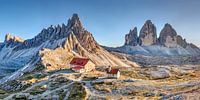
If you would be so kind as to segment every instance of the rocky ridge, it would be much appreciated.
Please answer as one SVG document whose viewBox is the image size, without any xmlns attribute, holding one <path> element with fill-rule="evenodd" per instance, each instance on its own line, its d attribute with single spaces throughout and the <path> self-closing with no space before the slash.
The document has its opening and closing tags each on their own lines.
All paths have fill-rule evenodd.
<svg viewBox="0 0 200 100">
<path fill-rule="evenodd" d="M 136 46 L 138 43 L 138 39 L 137 35 L 138 35 L 137 31 L 137 27 L 134 27 L 134 29 L 129 31 L 129 33 L 125 35 L 125 45 L 129 45 Z"/>
<path fill-rule="evenodd" d="M 186 39 L 182 38 L 182 36 L 178 35 L 175 29 L 169 24 L 168 23 L 164 25 L 164 26 L 160 33 L 159 38 L 157 38 L 156 28 L 154 24 L 149 20 L 147 20 L 140 31 L 139 37 L 137 34 L 137 29 L 136 27 L 127 34 L 125 36 L 125 46 L 138 46 L 136 45 L 143 46 L 149 46 L 156 45 L 165 47 L 170 48 L 176 48 L 180 47 L 185 48 L 192 48 L 200 51 L 200 49 L 196 46 L 194 44 L 190 43 L 187 42 Z"/>
<path fill-rule="evenodd" d="M 132 66 L 136 65 L 135 63 L 127 61 L 126 59 L 120 59 L 117 57 L 111 54 L 99 45 L 95 40 L 91 33 L 84 29 L 82 24 L 77 14 L 73 14 L 72 18 L 69 19 L 67 25 L 63 24 L 62 25 L 52 26 L 52 25 L 48 28 L 43 30 L 36 36 L 34 38 L 19 42 L 18 44 L 8 45 L 7 42 L 4 42 L 0 49 L 0 61 L 1 59 L 0 65 L 6 66 L 10 68 L 17 68 L 17 69 L 21 68 L 19 72 L 18 70 L 13 76 L 12 74 L 12 78 L 6 78 L 2 80 L 6 81 L 7 79 L 14 79 L 13 77 L 18 76 L 19 76 L 25 72 L 23 71 L 29 71 L 35 68 L 32 67 L 37 63 L 40 62 L 45 66 L 47 67 L 47 71 L 54 70 L 62 68 L 69 67 L 70 66 L 66 66 L 73 57 L 85 57 L 89 58 L 98 66 L 105 66 L 109 65 L 116 66 Z M 7 35 L 5 41 L 9 41 L 11 40 L 10 35 Z M 6 46 L 4 45 L 7 44 Z"/>
<path fill-rule="evenodd" d="M 17 36 L 13 36 L 9 33 L 7 34 L 6 34 L 4 42 L 6 46 L 10 46 L 8 45 L 13 46 L 15 46 L 20 44 L 24 42 L 25 41 L 21 38 Z"/>
</svg>

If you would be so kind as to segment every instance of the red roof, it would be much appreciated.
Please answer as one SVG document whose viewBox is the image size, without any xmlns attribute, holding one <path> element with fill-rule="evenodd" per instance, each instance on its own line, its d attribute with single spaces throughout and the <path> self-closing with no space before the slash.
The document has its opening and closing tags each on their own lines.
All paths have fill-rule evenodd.
<svg viewBox="0 0 200 100">
<path fill-rule="evenodd" d="M 71 62 L 70 63 L 71 65 L 75 65 L 84 66 L 88 63 L 89 59 L 85 58 L 73 58 Z"/>
<path fill-rule="evenodd" d="M 120 70 L 116 68 L 112 68 L 111 71 L 106 72 L 109 74 L 118 74 L 116 73 Z"/>
</svg>

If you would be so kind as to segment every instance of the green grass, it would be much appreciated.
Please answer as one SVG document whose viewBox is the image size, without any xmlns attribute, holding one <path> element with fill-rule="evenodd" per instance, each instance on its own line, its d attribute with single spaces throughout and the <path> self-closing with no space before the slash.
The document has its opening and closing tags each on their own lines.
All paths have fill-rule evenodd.
<svg viewBox="0 0 200 100">
<path fill-rule="evenodd" d="M 17 97 L 15 97 L 12 99 L 19 100 L 28 100 L 26 96 L 21 96 Z"/>
<path fill-rule="evenodd" d="M 62 89 L 58 91 L 59 93 L 59 100 L 63 100 L 66 95 L 66 91 L 65 91 Z"/>
<path fill-rule="evenodd" d="M 6 94 L 6 91 L 0 89 L 0 95 L 5 94 Z"/>
<path fill-rule="evenodd" d="M 7 85 L 5 86 L 10 86 L 11 88 L 6 90 L 5 91 L 3 87 L 6 87 L 3 85 L 1 86 L 0 93 L 0 100 L 4 98 L 5 98 L 11 94 L 20 92 L 26 89 L 32 85 L 30 84 L 21 85 L 21 83 L 15 80 L 11 81 L 4 83 Z"/>
<path fill-rule="evenodd" d="M 34 72 L 36 72 L 43 71 L 46 67 L 45 66 L 41 64 L 37 64 L 35 70 L 34 68 Z"/>
<path fill-rule="evenodd" d="M 39 79 L 46 77 L 47 75 L 42 73 L 39 73 L 35 74 L 26 74 L 19 79 L 22 80 L 29 80 L 34 78 Z"/>
<path fill-rule="evenodd" d="M 0 100 L 2 100 L 8 96 L 10 95 L 8 94 L 0 94 Z"/>
<path fill-rule="evenodd" d="M 96 80 L 98 78 L 96 77 L 83 77 L 83 79 L 81 80 L 85 81 L 89 81 Z"/>
<path fill-rule="evenodd" d="M 18 81 L 15 80 L 11 81 L 5 83 L 6 86 L 10 86 L 11 88 L 12 89 L 7 89 L 6 92 L 13 93 L 11 92 L 19 91 L 23 90 L 32 85 L 30 84 L 28 84 L 21 86 L 21 83 Z M 3 86 L 4 88 L 4 86 L 5 85 L 1 86 L 3 90 L 4 90 Z M 20 85 L 20 89 L 19 87 Z"/>
<path fill-rule="evenodd" d="M 66 78 L 61 76 L 62 77 L 58 77 L 52 80 L 51 79 L 50 86 L 51 91 L 52 90 L 56 88 L 61 87 L 61 86 L 69 84 L 71 81 Z"/>
<path fill-rule="evenodd" d="M 43 78 L 47 76 L 48 75 L 44 74 L 38 73 L 40 74 L 34 74 L 33 77 L 38 79 Z"/>
<path fill-rule="evenodd" d="M 30 93 L 32 95 L 42 94 L 42 93 L 46 91 L 46 88 L 43 88 L 41 84 L 41 86 L 37 86 L 27 92 Z"/>
<path fill-rule="evenodd" d="M 85 100 L 87 96 L 87 94 L 86 90 L 81 83 L 74 83 L 74 84 L 71 91 L 69 96 L 68 99 L 69 100 Z"/>
</svg>

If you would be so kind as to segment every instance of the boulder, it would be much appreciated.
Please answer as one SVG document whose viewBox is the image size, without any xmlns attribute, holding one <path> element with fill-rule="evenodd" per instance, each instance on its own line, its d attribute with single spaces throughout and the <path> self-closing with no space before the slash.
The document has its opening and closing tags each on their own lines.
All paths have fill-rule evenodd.
<svg viewBox="0 0 200 100">
<path fill-rule="evenodd" d="M 150 78 L 153 79 L 160 79 L 169 78 L 170 77 L 170 73 L 169 70 L 168 70 L 164 68 L 159 68 L 156 70 L 150 71 L 149 75 L 150 73 Z"/>
</svg>

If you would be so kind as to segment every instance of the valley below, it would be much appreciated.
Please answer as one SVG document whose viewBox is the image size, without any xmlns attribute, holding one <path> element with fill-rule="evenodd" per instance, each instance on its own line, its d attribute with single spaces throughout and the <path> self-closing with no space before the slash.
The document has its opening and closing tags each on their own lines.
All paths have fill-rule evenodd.
<svg viewBox="0 0 200 100">
<path fill-rule="evenodd" d="M 0 86 L 1 87 L 0 94 L 0 98 L 7 100 L 25 99 L 38 100 L 42 99 L 69 100 L 83 100 L 87 99 L 92 100 L 145 100 L 143 99 L 152 100 L 164 100 L 168 99 L 173 100 L 188 100 L 199 99 L 200 87 L 200 65 L 194 65 L 176 66 L 170 65 L 168 66 L 157 66 L 151 67 L 150 66 L 142 67 L 120 68 L 121 75 L 119 79 L 111 79 L 107 77 L 106 71 L 105 71 L 107 67 L 100 66 L 94 71 L 86 73 L 76 73 L 72 71 L 68 68 L 64 69 L 56 70 L 49 72 L 42 71 L 41 69 L 37 69 L 30 73 L 26 73 L 18 79 L 8 82 Z"/>
</svg>

